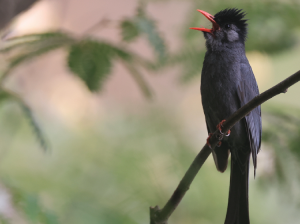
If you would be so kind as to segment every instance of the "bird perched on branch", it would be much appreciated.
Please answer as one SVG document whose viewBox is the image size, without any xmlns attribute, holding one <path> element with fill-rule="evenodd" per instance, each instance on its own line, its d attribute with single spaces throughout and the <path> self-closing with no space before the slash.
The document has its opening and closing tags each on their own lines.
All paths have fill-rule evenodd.
<svg viewBox="0 0 300 224">
<path fill-rule="evenodd" d="M 217 128 L 222 133 L 222 125 L 226 118 L 228 117 L 245 104 L 259 94 L 257 84 L 251 67 L 245 55 L 245 44 L 247 33 L 247 25 L 244 11 L 233 8 L 222 10 L 213 16 L 203 10 L 197 10 L 201 13 L 212 23 L 212 29 L 202 28 L 190 28 L 192 29 L 202 31 L 206 40 L 206 46 L 207 50 L 203 65 L 201 80 L 201 91 L 203 108 L 207 125 L 208 133 L 213 133 Z M 224 133 L 227 137 L 224 138 L 212 152 L 217 169 L 221 172 L 225 171 L 227 167 L 229 152 L 231 153 L 231 171 L 229 195 L 227 212 L 225 224 L 250 224 L 249 216 L 248 189 L 250 156 L 252 156 L 255 171 L 257 164 L 257 154 L 259 151 L 261 143 L 261 111 L 260 106 L 252 111 L 244 118 L 234 125 L 228 133 Z M 207 141 L 209 146 L 209 137 Z"/>
</svg>

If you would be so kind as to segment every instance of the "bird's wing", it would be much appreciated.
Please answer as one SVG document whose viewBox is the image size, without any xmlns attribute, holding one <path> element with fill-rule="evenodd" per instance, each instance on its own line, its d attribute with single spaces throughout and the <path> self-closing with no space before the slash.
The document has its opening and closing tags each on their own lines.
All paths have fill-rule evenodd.
<svg viewBox="0 0 300 224">
<path fill-rule="evenodd" d="M 253 159 L 254 169 L 256 169 L 257 163 L 257 155 L 260 149 L 261 141 L 261 129 L 262 131 L 261 122 L 261 109 L 259 105 L 247 115 L 245 116 L 246 124 L 246 128 L 249 139 L 252 156 Z M 251 68 L 249 64 L 243 64 L 241 67 L 242 76 L 243 78 L 239 84 L 238 89 L 238 96 L 241 103 L 241 107 L 247 103 L 259 94 L 258 88 L 256 82 L 256 81 Z"/>
</svg>

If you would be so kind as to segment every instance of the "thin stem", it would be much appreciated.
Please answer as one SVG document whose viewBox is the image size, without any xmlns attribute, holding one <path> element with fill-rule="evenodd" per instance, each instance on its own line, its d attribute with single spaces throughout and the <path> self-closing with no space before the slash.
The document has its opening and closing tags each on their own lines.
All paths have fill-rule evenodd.
<svg viewBox="0 0 300 224">
<path fill-rule="evenodd" d="M 152 93 L 152 92 L 146 81 L 136 68 L 130 63 L 125 61 L 123 61 L 124 66 L 128 69 L 130 73 L 140 88 L 146 98 L 151 99 L 153 94 Z"/>
</svg>

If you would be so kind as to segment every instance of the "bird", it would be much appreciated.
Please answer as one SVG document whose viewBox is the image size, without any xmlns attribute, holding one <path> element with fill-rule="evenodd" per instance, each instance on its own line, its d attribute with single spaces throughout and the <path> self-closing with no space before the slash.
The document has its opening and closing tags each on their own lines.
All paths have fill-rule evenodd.
<svg viewBox="0 0 300 224">
<path fill-rule="evenodd" d="M 255 175 L 257 164 L 257 155 L 260 150 L 262 126 L 261 121 L 261 109 L 259 105 L 247 115 L 233 126 L 227 133 L 222 133 L 222 125 L 229 116 L 252 99 L 259 94 L 257 83 L 251 67 L 245 53 L 245 44 L 247 36 L 248 19 L 245 19 L 246 14 L 242 9 L 232 8 L 227 8 L 213 15 L 201 10 L 197 10 L 201 13 L 212 23 L 212 29 L 193 27 L 191 29 L 203 32 L 206 43 L 206 52 L 203 64 L 201 76 L 201 83 L 200 87 L 202 102 L 207 128 L 209 134 L 218 129 L 224 136 L 212 152 L 216 167 L 220 172 L 224 172 L 227 168 L 229 154 L 231 154 L 231 164 L 230 183 L 227 210 L 224 224 L 250 224 L 249 211 L 248 193 L 249 181 L 249 167 L 251 156 L 253 161 Z M 209 136 L 206 143 L 209 145 Z"/>
</svg>

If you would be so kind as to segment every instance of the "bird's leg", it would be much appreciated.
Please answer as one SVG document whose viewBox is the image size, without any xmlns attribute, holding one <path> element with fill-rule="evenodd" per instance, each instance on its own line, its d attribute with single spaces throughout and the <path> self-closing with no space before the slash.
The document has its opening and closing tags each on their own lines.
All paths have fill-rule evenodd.
<svg viewBox="0 0 300 224">
<path fill-rule="evenodd" d="M 209 136 L 206 141 L 207 141 L 207 145 L 211 148 L 211 146 L 210 141 L 209 143 L 211 136 L 214 134 L 210 133 L 209 132 Z M 220 140 L 217 145 L 217 147 L 220 147 L 222 143 Z"/>
<path fill-rule="evenodd" d="M 221 134 L 223 134 L 222 130 L 223 124 L 226 120 L 223 120 L 216 126 L 218 130 L 219 130 Z M 226 134 L 224 135 L 228 137 L 230 135 L 231 131 L 229 129 Z"/>
<path fill-rule="evenodd" d="M 211 148 L 210 139 L 213 134 L 211 133 L 209 133 L 209 135 L 206 141 L 207 145 Z"/>
</svg>

